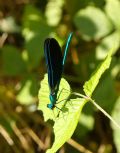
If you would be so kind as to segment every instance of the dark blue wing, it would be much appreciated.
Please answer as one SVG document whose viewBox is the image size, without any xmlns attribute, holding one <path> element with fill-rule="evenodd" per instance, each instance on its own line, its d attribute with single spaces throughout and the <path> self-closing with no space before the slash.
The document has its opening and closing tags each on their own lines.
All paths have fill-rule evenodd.
<svg viewBox="0 0 120 153">
<path fill-rule="evenodd" d="M 62 55 L 61 49 L 57 41 L 53 38 L 49 38 L 45 40 L 44 45 L 44 50 L 46 62 L 48 73 L 48 81 L 51 92 L 53 92 L 58 88 L 62 73 L 63 68 L 62 61 L 63 60 Z"/>
</svg>

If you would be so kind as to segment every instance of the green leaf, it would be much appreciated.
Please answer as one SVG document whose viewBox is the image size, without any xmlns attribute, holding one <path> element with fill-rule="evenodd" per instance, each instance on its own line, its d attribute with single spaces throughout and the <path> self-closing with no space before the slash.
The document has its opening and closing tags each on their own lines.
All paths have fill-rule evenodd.
<svg viewBox="0 0 120 153">
<path fill-rule="evenodd" d="M 105 9 L 107 14 L 115 26 L 116 28 L 120 30 L 120 17 L 119 19 L 120 15 L 120 1 L 118 0 L 106 0 L 106 5 Z"/>
<path fill-rule="evenodd" d="M 39 9 L 36 8 L 32 5 L 27 5 L 24 10 L 23 18 L 22 33 L 25 39 L 25 48 L 27 52 L 28 60 L 28 67 L 30 70 L 37 67 L 39 64 L 40 60 L 43 56 L 43 46 L 45 38 L 48 36 L 51 31 L 51 27 L 50 27 L 46 24 L 45 19 Z"/>
<path fill-rule="evenodd" d="M 35 32 L 36 34 L 38 30 L 39 32 L 40 27 L 40 23 L 44 21 L 43 20 L 42 13 L 37 8 L 32 5 L 26 5 L 24 9 L 22 20 L 23 34 L 25 37 L 26 42 L 28 40 L 33 36 L 34 36 Z M 34 33 L 30 34 L 25 32 L 30 31 Z"/>
<path fill-rule="evenodd" d="M 68 100 L 64 108 L 65 110 L 66 108 L 66 111 L 60 112 L 58 119 L 57 117 L 55 121 L 54 128 L 55 138 L 54 143 L 51 149 L 47 150 L 47 153 L 54 153 L 69 139 L 72 135 L 76 127 L 79 120 L 79 118 L 81 114 L 82 109 L 86 102 L 85 100 L 80 98 L 75 98 L 77 99 L 71 99 L 69 102 Z"/>
<path fill-rule="evenodd" d="M 113 131 L 113 134 L 114 142 L 116 146 L 117 152 L 119 153 L 120 151 L 120 129 L 118 128 L 111 122 L 112 127 Z M 112 113 L 112 117 L 114 118 L 117 123 L 120 123 L 120 96 L 119 96 L 114 107 L 114 109 Z"/>
<path fill-rule="evenodd" d="M 28 69 L 30 70 L 37 67 L 39 65 L 40 61 L 43 56 L 43 49 L 44 39 L 44 35 L 42 39 L 41 35 L 35 35 L 34 38 L 33 38 L 27 42 L 26 41 L 25 47 L 27 52 L 28 60 L 27 58 Z"/>
<path fill-rule="evenodd" d="M 8 46 L 4 46 L 2 49 L 3 53 L 2 51 L 3 55 L 2 53 L 3 57 L 3 66 L 2 70 L 3 68 L 3 72 L 5 75 L 12 76 L 20 75 L 25 72 L 26 72 L 26 66 L 24 60 L 23 60 L 21 55 L 18 49 L 12 46 L 6 45 Z"/>
<path fill-rule="evenodd" d="M 52 1 L 54 0 L 49 0 L 47 4 L 45 13 L 47 20 L 48 25 L 53 26 L 57 26 L 61 19 L 62 15 L 62 9 L 64 2 L 64 0 L 60 0 L 59 1 L 57 0 L 56 0 Z"/>
<path fill-rule="evenodd" d="M 113 53 L 115 53 L 119 47 L 120 45 L 120 33 L 117 31 L 108 36 L 102 39 L 99 45 L 97 46 L 96 51 L 96 55 L 97 59 L 101 59 L 105 58 L 108 53 L 108 51 L 112 48 L 114 48 Z"/>
<path fill-rule="evenodd" d="M 99 65 L 97 69 L 93 74 L 90 79 L 89 81 L 88 79 L 87 83 L 86 81 L 83 87 L 84 89 L 84 91 L 86 95 L 91 97 L 92 94 L 96 87 L 99 82 L 99 80 L 101 77 L 101 76 L 105 71 L 105 70 L 109 68 L 111 61 L 111 56 L 112 50 L 111 50 L 108 55 L 103 62 Z"/>
<path fill-rule="evenodd" d="M 78 12 L 75 16 L 74 18 L 74 22 L 79 31 L 83 37 L 83 38 L 87 40 L 96 39 L 94 40 L 100 39 L 100 38 L 105 36 L 109 33 L 111 32 L 112 28 L 111 22 L 109 21 L 107 17 L 104 13 L 104 12 L 99 9 L 92 6 L 88 6 L 88 7 L 79 11 Z"/>
<path fill-rule="evenodd" d="M 50 94 L 48 82 L 48 75 L 46 74 L 44 78 L 41 82 L 41 86 L 40 84 L 41 87 L 39 91 L 38 98 L 39 98 L 39 102 L 38 109 L 43 111 L 44 119 L 46 122 L 49 119 L 55 120 L 59 112 L 60 111 L 56 108 L 55 108 L 52 110 L 51 111 L 48 107 L 47 109 L 47 104 L 51 103 L 50 102 L 49 95 Z M 62 108 L 62 107 L 65 103 L 67 98 L 69 97 L 70 93 L 70 87 L 66 80 L 62 78 L 60 84 L 58 94 L 57 96 L 59 97 L 57 102 L 58 102 L 57 106 L 58 108 Z"/>
<path fill-rule="evenodd" d="M 51 153 L 55 152 L 69 139 L 73 133 L 77 125 L 82 108 L 86 102 L 84 99 L 77 98 L 77 99 L 66 100 L 69 96 L 71 92 L 70 91 L 70 87 L 66 80 L 62 78 L 61 81 L 58 94 L 57 96 L 59 96 L 58 100 L 58 104 L 56 104 L 57 107 L 63 110 L 61 111 L 60 111 L 56 108 L 55 108 L 52 110 L 51 111 L 48 107 L 47 109 L 47 104 L 50 102 L 49 97 L 49 93 L 48 78 L 47 73 L 44 78 L 41 82 L 41 87 L 39 91 L 39 102 L 38 109 L 43 111 L 43 113 L 45 121 L 46 121 L 49 119 L 51 119 L 55 121 L 54 127 L 55 139 L 54 143 L 52 147 L 48 152 Z M 59 113 L 59 117 L 58 115 Z"/>
<path fill-rule="evenodd" d="M 17 96 L 16 97 L 17 100 L 22 104 L 26 105 L 33 104 L 36 100 L 38 88 L 37 79 L 36 81 L 35 75 L 30 75 L 32 76 L 28 75 L 30 76 L 25 77 L 23 81 L 22 81 L 20 85 L 21 87 L 19 92 Z"/>
<path fill-rule="evenodd" d="M 58 109 L 51 110 L 47 108 L 47 104 L 49 103 L 49 94 L 48 79 L 46 74 L 45 77 L 43 81 L 41 83 L 41 88 L 39 92 L 39 104 L 38 109 L 42 110 L 45 120 L 52 119 L 54 120 L 54 129 L 55 139 L 52 148 L 47 150 L 47 153 L 54 153 L 71 137 L 76 127 L 79 120 L 80 115 L 81 117 L 81 112 L 84 105 L 86 104 L 87 100 L 86 100 L 82 98 L 71 99 L 69 100 L 68 98 L 70 94 L 70 88 L 66 81 L 63 79 L 61 80 L 60 89 L 58 95 L 62 89 L 65 88 L 67 92 L 64 93 L 64 90 L 61 92 L 60 97 L 58 100 L 59 101 L 61 97 L 61 100 L 68 99 L 62 103 L 57 104 L 57 108 L 58 107 L 63 110 L 58 113 L 56 110 Z M 91 95 L 99 81 L 100 78 L 104 71 L 109 67 L 111 60 L 112 49 L 104 61 L 99 67 L 89 81 L 85 83 L 84 88 L 86 95 Z"/>
</svg>

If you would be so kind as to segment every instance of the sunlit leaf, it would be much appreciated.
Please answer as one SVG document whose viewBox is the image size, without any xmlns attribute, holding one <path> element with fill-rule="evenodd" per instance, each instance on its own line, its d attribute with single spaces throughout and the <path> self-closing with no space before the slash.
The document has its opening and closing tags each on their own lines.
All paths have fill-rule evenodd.
<svg viewBox="0 0 120 153">
<path fill-rule="evenodd" d="M 39 9 L 36 8 L 32 5 L 27 5 L 24 10 L 23 19 L 22 32 L 25 39 L 25 48 L 27 52 L 28 56 L 28 65 L 29 69 L 32 69 L 38 66 L 41 58 L 43 57 L 43 46 L 45 38 L 48 36 L 51 30 L 51 28 L 46 24 L 45 19 Z"/>
<path fill-rule="evenodd" d="M 106 7 L 105 8 L 106 12 L 112 21 L 116 28 L 118 28 L 120 31 L 120 18 L 119 20 L 120 14 L 120 1 L 118 0 L 106 0 Z"/>
<path fill-rule="evenodd" d="M 120 33 L 117 31 L 108 36 L 102 39 L 99 45 L 97 46 L 96 51 L 96 57 L 97 59 L 101 59 L 105 58 L 108 53 L 108 52 L 111 48 L 115 48 L 114 49 L 113 53 L 115 53 L 119 47 L 120 45 Z"/>
<path fill-rule="evenodd" d="M 62 16 L 62 9 L 64 2 L 64 0 L 60 0 L 59 1 L 57 0 L 56 0 L 52 1 L 54 0 L 49 0 L 47 4 L 45 14 L 47 19 L 47 23 L 51 26 L 55 26 L 58 25 L 59 22 Z"/>
<path fill-rule="evenodd" d="M 52 148 L 47 151 L 47 153 L 52 153 L 57 151 L 72 135 L 76 127 L 79 120 L 79 117 L 81 113 L 81 111 L 87 100 L 78 98 L 76 99 L 67 100 L 66 104 L 61 106 L 63 106 L 61 111 L 59 112 L 59 116 L 55 116 L 57 117 L 53 120 L 55 121 L 54 128 L 55 139 L 53 144 Z M 111 61 L 111 51 L 100 67 L 97 69 L 93 76 L 89 81 L 85 83 L 84 88 L 84 90 L 87 96 L 88 94 L 90 97 L 98 83 L 101 76 L 104 72 L 109 66 Z M 39 107 L 44 113 L 44 118 L 46 118 L 46 120 L 51 118 L 52 119 L 53 113 L 56 114 L 53 112 L 51 113 L 47 111 L 55 111 L 47 109 L 46 105 L 50 102 L 47 101 L 49 100 L 48 97 L 49 95 L 46 96 L 46 92 L 48 93 L 49 90 L 48 85 L 46 81 L 48 81 L 46 76 L 46 78 L 42 81 L 41 86 L 41 88 L 39 94 L 39 100 L 41 100 L 41 103 L 39 103 Z M 60 94 L 63 95 L 63 92 Z M 44 104 L 43 102 L 44 100 Z"/>
<path fill-rule="evenodd" d="M 91 80 L 89 80 L 86 82 L 85 83 L 83 87 L 84 87 L 84 91 L 86 95 L 91 97 L 92 94 L 96 87 L 99 82 L 99 80 L 101 77 L 101 76 L 105 71 L 105 70 L 109 68 L 111 61 L 111 52 L 109 52 L 108 56 L 106 58 L 99 66 L 93 74 L 90 79 Z"/>
<path fill-rule="evenodd" d="M 55 108 L 52 110 L 51 111 L 48 107 L 47 109 L 47 104 L 51 103 L 50 102 L 49 95 L 50 94 L 48 82 L 48 77 L 46 74 L 44 78 L 41 82 L 41 85 L 38 96 L 39 98 L 39 102 L 38 109 L 43 111 L 44 119 L 46 122 L 49 118 L 50 119 L 56 120 L 54 119 L 58 117 L 57 116 L 59 112 L 60 111 L 56 108 Z M 59 96 L 59 98 L 57 102 L 59 103 L 57 104 L 56 104 L 58 108 L 62 108 L 62 107 L 65 103 L 67 98 L 69 97 L 70 93 L 70 87 L 66 80 L 62 78 L 60 84 L 59 91 L 57 96 Z"/>
<path fill-rule="evenodd" d="M 106 15 L 105 16 L 104 12 L 99 9 L 92 6 L 90 6 L 86 7 L 86 8 L 79 11 L 78 12 L 75 16 L 74 21 L 75 24 L 79 31 L 83 37 L 84 39 L 88 40 L 95 39 L 95 40 L 99 39 L 104 36 L 105 36 L 109 33 L 111 32 L 112 27 L 111 23 L 108 19 Z"/>
<path fill-rule="evenodd" d="M 40 27 L 40 23 L 44 21 L 41 20 L 43 20 L 42 13 L 39 11 L 41 10 L 39 10 L 32 5 L 26 5 L 26 8 L 25 6 L 24 11 L 22 19 L 23 23 L 22 21 L 23 33 L 23 34 L 26 40 L 26 41 L 30 39 L 31 38 L 30 35 L 33 36 L 39 31 Z M 33 32 L 33 35 L 29 34 L 30 31 Z"/>
<path fill-rule="evenodd" d="M 32 76 L 29 75 L 29 76 L 24 79 L 21 83 L 20 86 L 21 86 L 20 91 L 19 91 L 17 96 L 16 97 L 16 98 L 20 103 L 25 105 L 32 104 L 36 101 L 37 93 L 38 89 L 37 80 L 36 80 L 34 75 Z"/>
<path fill-rule="evenodd" d="M 64 110 L 66 107 L 66 111 L 64 112 L 60 112 L 60 114 L 58 118 L 56 118 L 54 126 L 55 139 L 53 144 L 52 148 L 47 151 L 47 153 L 54 153 L 69 139 L 72 135 L 76 127 L 79 120 L 79 118 L 81 114 L 82 109 L 86 102 L 84 99 L 76 98 L 77 99 L 72 99 L 69 101 L 67 101 L 67 105 L 66 103 Z"/>
</svg>

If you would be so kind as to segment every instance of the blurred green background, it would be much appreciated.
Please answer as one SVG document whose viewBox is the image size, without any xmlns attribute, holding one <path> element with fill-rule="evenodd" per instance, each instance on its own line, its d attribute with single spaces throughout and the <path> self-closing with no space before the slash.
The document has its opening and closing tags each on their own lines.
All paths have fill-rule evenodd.
<svg viewBox="0 0 120 153">
<path fill-rule="evenodd" d="M 108 51 L 112 48 L 114 49 L 114 55 L 110 69 L 104 74 L 93 96 L 97 103 L 104 109 L 120 124 L 120 0 L 20 0 L 0 0 L 0 152 L 9 153 L 44 153 L 51 145 L 54 139 L 51 122 L 44 123 L 42 112 L 37 111 L 39 85 L 46 72 L 46 68 L 44 56 L 43 46 L 45 38 L 50 37 L 56 38 L 64 50 L 67 37 L 69 32 L 73 32 L 73 36 L 65 67 L 63 77 L 65 77 L 69 83 L 73 91 L 82 93 L 82 87 L 85 81 L 87 81 L 92 73 L 100 62 L 104 59 Z M 87 149 L 95 153 L 120 153 L 120 130 L 115 127 L 104 115 L 91 105 L 87 103 L 84 109 L 78 125 L 72 139 L 78 143 L 78 149 L 75 149 L 74 143 L 71 141 L 63 146 L 59 151 L 59 153 L 75 153 L 82 152 L 87 153 L 86 149 Z M 85 148 L 83 149 L 79 146 L 81 145 Z"/>
</svg>

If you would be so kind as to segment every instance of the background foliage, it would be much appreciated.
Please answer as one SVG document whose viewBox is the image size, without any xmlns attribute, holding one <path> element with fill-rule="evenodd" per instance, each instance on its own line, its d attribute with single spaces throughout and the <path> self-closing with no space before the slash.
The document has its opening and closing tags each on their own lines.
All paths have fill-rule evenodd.
<svg viewBox="0 0 120 153">
<path fill-rule="evenodd" d="M 71 86 L 73 91 L 83 92 L 82 86 L 86 80 L 88 80 L 91 74 L 97 66 L 105 57 L 110 48 L 114 46 L 114 55 L 110 69 L 103 76 L 93 96 L 100 106 L 112 115 L 115 120 L 119 123 L 120 121 L 120 106 L 120 28 L 120 22 L 119 18 L 120 14 L 120 0 L 103 0 L 99 1 L 95 0 L 51 0 L 45 1 L 39 0 L 29 1 L 31 0 L 13 1 L 9 0 L 5 1 L 0 0 L 0 5 L 0 145 L 0 152 L 21 153 L 21 152 L 30 153 L 45 152 L 46 148 L 50 147 L 53 140 L 52 127 L 52 123 L 50 122 L 45 123 L 41 112 L 37 110 L 39 84 L 41 80 L 46 72 L 43 50 L 44 39 L 50 36 L 55 37 L 59 42 L 63 49 L 69 32 L 73 31 L 74 33 L 64 72 L 64 76 Z M 73 136 L 71 138 L 84 147 L 84 150 L 80 151 L 85 152 L 85 148 L 97 153 L 107 153 L 120 152 L 120 130 L 113 126 L 106 117 L 89 104 L 84 107 L 81 118 Z M 71 145 L 75 147 L 73 142 L 70 141 L 64 145 L 59 152 L 69 152 L 74 153 L 81 152 L 71 147 Z M 80 149 L 80 145 L 77 147 Z"/>
</svg>

